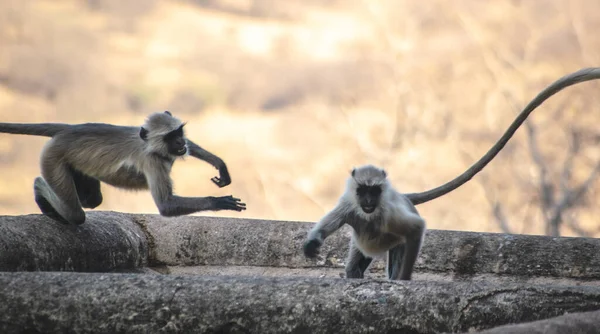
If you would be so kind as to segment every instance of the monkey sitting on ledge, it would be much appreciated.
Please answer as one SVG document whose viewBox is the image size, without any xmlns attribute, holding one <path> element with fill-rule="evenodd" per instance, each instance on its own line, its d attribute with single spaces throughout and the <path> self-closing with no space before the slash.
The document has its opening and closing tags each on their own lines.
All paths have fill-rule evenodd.
<svg viewBox="0 0 600 334">
<path fill-rule="evenodd" d="M 166 110 L 164 113 L 155 113 L 150 115 L 142 127 L 120 126 L 102 123 L 69 124 L 49 123 L 28 124 L 10 123 L 0 123 L 0 133 L 31 135 L 52 137 L 45 146 L 40 156 L 41 176 L 36 178 L 34 182 L 35 201 L 44 215 L 64 223 L 79 225 L 85 222 L 86 216 L 83 208 L 94 208 L 100 205 L 103 199 L 100 187 L 100 181 L 116 187 L 132 190 L 142 190 L 149 189 L 160 214 L 164 216 L 179 216 L 207 210 L 226 210 L 241 211 L 246 209 L 246 204 L 239 199 L 232 196 L 214 197 L 182 197 L 174 195 L 170 172 L 176 159 L 189 155 L 205 161 L 219 170 L 219 177 L 214 177 L 210 180 L 221 188 L 231 184 L 231 179 L 226 165 L 221 158 L 205 150 L 187 138 L 184 133 L 184 124 Z"/>
</svg>

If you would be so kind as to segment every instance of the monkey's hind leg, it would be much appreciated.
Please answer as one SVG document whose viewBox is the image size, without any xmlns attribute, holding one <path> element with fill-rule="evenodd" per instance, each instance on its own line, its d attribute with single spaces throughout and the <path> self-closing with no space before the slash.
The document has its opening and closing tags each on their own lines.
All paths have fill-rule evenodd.
<svg viewBox="0 0 600 334">
<path fill-rule="evenodd" d="M 78 198 L 72 171 L 65 164 L 57 163 L 53 165 L 45 160 L 42 164 L 42 177 L 35 178 L 34 187 L 36 202 L 45 215 L 60 222 L 66 222 L 70 224 L 79 225 L 85 222 L 85 214 Z"/>
<path fill-rule="evenodd" d="M 34 196 L 35 201 L 43 214 L 53 219 L 62 223 L 68 223 L 68 221 L 61 216 L 52 206 L 49 201 L 43 196 L 44 190 L 47 186 L 46 182 L 40 177 L 37 177 L 34 182 L 34 192 L 35 198 Z"/>
<path fill-rule="evenodd" d="M 387 266 L 386 270 L 388 279 L 393 280 L 397 280 L 399 276 L 403 258 L 405 250 L 405 244 L 400 244 L 388 250 L 387 255 Z"/>
<path fill-rule="evenodd" d="M 77 193 L 79 200 L 83 208 L 88 208 L 93 209 L 99 206 L 102 202 L 103 198 L 100 187 L 100 181 L 94 178 L 88 176 L 72 168 L 71 170 Z"/>
<path fill-rule="evenodd" d="M 345 268 L 346 274 L 346 278 L 364 278 L 364 273 L 367 269 L 371 263 L 373 259 L 364 255 L 355 245 L 353 240 L 351 240 L 349 250 L 349 254 Z"/>
</svg>

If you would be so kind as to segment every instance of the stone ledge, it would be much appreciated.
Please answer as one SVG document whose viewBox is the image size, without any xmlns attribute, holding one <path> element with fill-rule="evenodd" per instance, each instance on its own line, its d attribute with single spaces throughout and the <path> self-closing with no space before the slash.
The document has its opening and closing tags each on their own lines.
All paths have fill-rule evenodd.
<svg viewBox="0 0 600 334">
<path fill-rule="evenodd" d="M 313 223 L 191 216 L 167 218 L 156 215 L 139 215 L 97 211 L 89 211 L 86 223 L 78 227 L 65 226 L 41 215 L 11 216 L 0 216 L 0 271 L 80 271 L 105 272 L 150 266 L 155 267 L 241 266 L 304 269 L 334 268 L 342 274 L 351 228 L 345 227 L 327 239 L 318 260 L 307 260 L 302 253 L 302 244 Z M 568 284 L 596 284 L 600 282 L 600 239 L 586 238 L 556 238 L 540 236 L 429 230 L 416 266 L 416 275 L 433 275 L 444 279 L 465 280 L 481 277 L 510 281 Z M 376 261 L 372 269 L 373 277 L 381 276 L 383 261 Z"/>
<path fill-rule="evenodd" d="M 596 334 L 599 332 L 600 316 L 600 311 L 592 311 L 590 312 L 580 312 L 527 323 L 500 326 L 492 329 L 476 332 L 482 334 L 503 334 L 507 333 L 514 334 L 565 334 L 569 333 L 584 334 Z M 468 332 L 472 334 L 474 332 Z"/>
<path fill-rule="evenodd" d="M 145 234 L 129 215 L 112 212 L 95 212 L 88 216 L 87 222 L 80 226 L 70 226 L 56 222 L 42 215 L 8 216 L 0 216 L 0 271 L 63 271 L 104 272 L 116 270 L 137 268 L 146 266 L 148 262 L 148 248 Z"/>
<path fill-rule="evenodd" d="M 125 332 L 248 333 L 332 333 L 336 332 L 369 333 L 429 333 L 474 331 L 507 324 L 545 319 L 566 313 L 600 310 L 600 288 L 587 286 L 570 287 L 509 284 L 500 286 L 487 283 L 396 281 L 376 280 L 351 280 L 323 278 L 208 277 L 196 276 L 30 272 L 0 273 L 0 315 L 0 332 L 6 333 L 23 331 L 51 333 L 72 332 Z"/>
<path fill-rule="evenodd" d="M 284 277 L 344 278 L 344 270 L 340 268 L 324 267 L 291 268 L 281 267 L 234 266 L 207 265 L 200 266 L 169 266 L 151 267 L 149 272 L 165 274 L 182 275 L 221 276 L 251 276 Z M 501 276 L 493 274 L 478 274 L 467 277 L 458 277 L 437 273 L 416 272 L 413 276 L 413 280 L 418 281 L 443 281 L 447 282 L 456 281 L 483 282 L 501 284 L 514 283 L 540 285 L 569 285 L 600 286 L 600 281 L 595 281 L 575 280 L 567 278 L 543 277 Z M 365 275 L 365 278 L 386 279 L 384 270 L 373 270 Z"/>
<path fill-rule="evenodd" d="M 313 223 L 302 222 L 190 216 L 171 219 L 149 215 L 139 215 L 134 218 L 152 235 L 154 251 L 151 257 L 151 265 L 182 266 L 243 266 L 305 268 L 326 267 L 343 269 L 351 228 L 346 226 L 326 240 L 317 261 L 307 260 L 302 253 L 302 244 Z M 482 274 L 502 276 L 517 276 L 524 281 L 529 277 L 568 278 L 577 281 L 600 281 L 600 239 L 539 236 L 433 230 L 428 230 L 416 267 L 416 271 L 463 279 Z M 382 271 L 382 261 L 378 261 L 373 268 L 375 272 Z"/>
</svg>

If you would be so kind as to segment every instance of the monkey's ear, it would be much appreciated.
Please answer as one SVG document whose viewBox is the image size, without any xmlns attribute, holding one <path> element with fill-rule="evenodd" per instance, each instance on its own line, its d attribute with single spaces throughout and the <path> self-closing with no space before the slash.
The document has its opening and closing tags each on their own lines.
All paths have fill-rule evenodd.
<svg viewBox="0 0 600 334">
<path fill-rule="evenodd" d="M 351 172 L 351 176 L 354 177 L 355 176 L 356 168 L 353 168 Z"/>
<path fill-rule="evenodd" d="M 170 115 L 168 116 L 172 116 L 171 112 L 167 111 L 164 111 L 164 113 Z"/>
<path fill-rule="evenodd" d="M 387 174 L 385 170 L 382 170 L 382 173 L 384 178 L 387 177 Z"/>
<path fill-rule="evenodd" d="M 141 139 L 146 140 L 147 140 L 148 130 L 147 130 L 143 127 L 141 127 L 140 130 L 139 136 L 140 134 Z"/>
</svg>

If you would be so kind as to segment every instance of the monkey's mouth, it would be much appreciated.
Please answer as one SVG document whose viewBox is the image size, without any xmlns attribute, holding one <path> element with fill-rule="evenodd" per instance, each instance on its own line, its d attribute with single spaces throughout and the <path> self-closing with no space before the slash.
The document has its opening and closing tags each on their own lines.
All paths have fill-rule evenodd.
<svg viewBox="0 0 600 334">
<path fill-rule="evenodd" d="M 177 154 L 179 155 L 183 155 L 187 152 L 187 148 L 185 146 L 181 148 L 176 151 Z"/>
<path fill-rule="evenodd" d="M 373 213 L 375 210 L 375 206 L 362 206 L 362 210 L 366 213 Z"/>
</svg>

